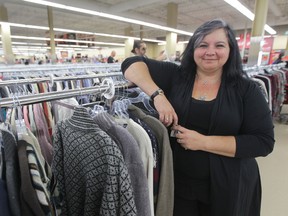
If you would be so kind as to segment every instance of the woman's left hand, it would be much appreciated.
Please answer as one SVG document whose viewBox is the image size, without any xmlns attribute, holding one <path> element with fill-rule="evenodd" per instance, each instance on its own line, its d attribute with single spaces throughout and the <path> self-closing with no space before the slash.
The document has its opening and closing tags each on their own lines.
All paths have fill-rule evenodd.
<svg viewBox="0 0 288 216">
<path fill-rule="evenodd" d="M 204 148 L 203 144 L 206 136 L 203 135 L 193 130 L 190 130 L 186 128 L 179 125 L 171 127 L 173 130 L 177 131 L 176 135 L 177 141 L 185 150 L 203 150 Z"/>
</svg>

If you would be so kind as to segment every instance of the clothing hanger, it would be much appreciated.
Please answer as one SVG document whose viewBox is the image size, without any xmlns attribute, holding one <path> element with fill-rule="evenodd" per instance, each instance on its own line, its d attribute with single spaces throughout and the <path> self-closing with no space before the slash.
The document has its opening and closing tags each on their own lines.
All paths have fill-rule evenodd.
<svg viewBox="0 0 288 216">
<path fill-rule="evenodd" d="M 111 115 L 112 114 L 114 116 L 124 119 L 129 119 L 129 114 L 127 113 L 127 109 L 125 109 L 125 107 L 124 103 L 120 100 L 117 100 L 112 103 Z"/>
<path fill-rule="evenodd" d="M 138 96 L 134 98 L 130 97 L 126 98 L 128 99 L 132 102 L 130 103 L 137 103 L 142 102 L 147 110 L 149 111 L 147 112 L 153 113 L 157 113 L 157 111 L 150 105 L 149 100 L 150 102 L 150 97 L 145 93 L 144 92 L 140 92 Z"/>
<path fill-rule="evenodd" d="M 15 120 L 17 135 L 18 140 L 21 140 L 23 135 L 28 135 L 27 129 L 25 123 L 23 114 L 22 109 L 20 102 L 20 101 L 17 94 L 15 96 L 14 106 L 16 113 L 17 120 L 16 118 Z"/>
</svg>

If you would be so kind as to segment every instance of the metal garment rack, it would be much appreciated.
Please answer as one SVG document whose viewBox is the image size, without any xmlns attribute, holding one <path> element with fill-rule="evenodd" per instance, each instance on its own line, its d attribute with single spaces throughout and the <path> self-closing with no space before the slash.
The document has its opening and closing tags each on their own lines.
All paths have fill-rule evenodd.
<svg viewBox="0 0 288 216">
<path fill-rule="evenodd" d="M 27 73 L 25 72 L 34 73 L 38 73 L 50 71 L 54 71 L 67 70 L 65 71 L 81 69 L 103 70 L 120 71 L 121 66 L 119 65 L 121 64 L 73 64 L 67 65 L 69 64 L 64 64 L 62 65 L 30 65 L 26 66 L 21 65 L 5 66 L 6 67 L 0 66 L 0 74 L 8 74 L 10 73 L 14 75 L 18 73 Z"/>
<path fill-rule="evenodd" d="M 110 88 L 108 85 L 89 87 L 81 89 L 76 89 L 64 91 L 58 92 L 60 91 L 53 92 L 34 94 L 28 95 L 24 95 L 6 98 L 2 98 L 0 102 L 0 107 L 8 107 L 26 105 L 36 103 L 40 103 L 42 102 L 56 100 L 68 98 L 76 96 L 86 95 L 88 94 L 103 93 L 107 92 Z"/>
<path fill-rule="evenodd" d="M 279 63 L 279 64 L 263 65 L 258 66 L 244 67 L 243 70 L 247 73 L 251 73 L 263 70 L 264 69 L 279 69 L 285 67 L 286 63 Z"/>
<path fill-rule="evenodd" d="M 106 82 L 106 84 L 90 87 L 81 88 L 73 89 L 68 89 L 63 91 L 59 91 L 43 93 L 23 95 L 17 96 L 13 95 L 12 97 L 0 99 L 0 107 L 5 107 L 18 106 L 49 101 L 56 100 L 78 96 L 92 94 L 103 94 L 107 93 L 112 92 L 112 87 L 115 92 L 115 88 L 127 88 L 127 84 L 121 84 L 117 86 L 112 85 Z M 27 79 L 8 80 L 4 81 L 0 81 L 0 87 L 7 86 L 26 84 L 36 83 L 43 82 L 49 82 L 52 84 L 57 81 L 79 80 L 84 79 L 90 79 L 99 78 L 112 77 L 123 76 L 122 72 L 109 72 L 105 73 L 101 73 L 89 75 L 77 75 L 73 76 L 53 77 L 46 77 Z M 48 71 L 53 72 L 59 70 L 65 70 L 74 69 L 72 70 L 81 69 L 92 68 L 97 70 L 100 67 L 93 65 L 81 65 L 81 67 L 74 67 L 74 65 L 68 67 L 62 66 L 60 67 L 44 68 Z M 16 69 L 9 69 L 10 70 L 5 72 L 9 73 L 13 70 L 13 74 L 15 74 L 15 71 L 20 71 Z M 109 65 L 109 69 L 117 69 L 116 64 L 111 67 Z M 43 68 L 40 69 L 35 66 L 35 70 L 43 72 Z M 107 65 L 101 67 L 107 69 Z M 29 70 L 25 72 L 30 72 Z"/>
<path fill-rule="evenodd" d="M 75 80 L 86 79 L 100 78 L 107 77 L 122 76 L 122 73 L 120 72 L 115 72 L 111 73 L 104 73 L 92 75 L 86 75 L 72 76 L 54 77 L 50 76 L 50 77 L 37 78 L 27 79 L 20 79 L 12 80 L 0 81 L 0 87 L 7 86 L 25 84 L 35 83 L 44 82 L 49 82 L 52 84 L 57 81 Z"/>
</svg>

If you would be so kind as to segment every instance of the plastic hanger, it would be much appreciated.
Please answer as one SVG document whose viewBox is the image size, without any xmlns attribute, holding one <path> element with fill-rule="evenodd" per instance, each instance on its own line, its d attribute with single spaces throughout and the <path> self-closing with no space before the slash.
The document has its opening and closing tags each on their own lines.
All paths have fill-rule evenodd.
<svg viewBox="0 0 288 216">
<path fill-rule="evenodd" d="M 14 103 L 14 108 L 16 109 L 17 119 L 15 121 L 17 134 L 18 140 L 22 139 L 22 136 L 28 134 L 24 119 L 21 105 L 19 100 L 18 95 L 13 95 L 16 97 L 13 97 Z M 17 100 L 14 100 L 15 99 Z"/>
<path fill-rule="evenodd" d="M 102 105 L 97 104 L 96 103 L 91 111 L 91 115 L 92 117 L 96 116 L 96 115 L 101 113 L 106 112 L 106 111 Z"/>
<path fill-rule="evenodd" d="M 116 116 L 123 119 L 129 119 L 129 113 L 128 115 L 127 110 L 124 103 L 120 100 L 117 100 L 112 103 L 112 115 Z"/>
<path fill-rule="evenodd" d="M 142 102 L 147 110 L 151 113 L 156 113 L 157 111 L 150 105 L 149 100 L 150 102 L 150 97 L 146 94 L 144 92 L 140 92 L 138 96 L 134 98 L 129 97 L 126 99 L 128 99 L 133 103 L 137 103 Z"/>
</svg>

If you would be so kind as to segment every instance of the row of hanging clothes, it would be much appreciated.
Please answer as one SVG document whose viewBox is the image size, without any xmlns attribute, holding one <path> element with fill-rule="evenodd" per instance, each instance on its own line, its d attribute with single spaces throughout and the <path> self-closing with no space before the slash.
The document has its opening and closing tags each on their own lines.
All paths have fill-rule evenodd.
<svg viewBox="0 0 288 216">
<path fill-rule="evenodd" d="M 103 69 L 91 66 L 83 67 L 64 67 L 60 69 L 47 69 L 35 68 L 38 72 L 6 73 L 2 74 L 3 79 L 0 84 L 2 98 L 0 102 L 1 112 L 1 122 L 0 199 L 1 215 L 57 215 L 81 216 L 86 215 L 141 215 L 146 216 L 153 215 L 162 216 L 173 215 L 174 188 L 172 154 L 167 129 L 157 118 L 157 113 L 150 102 L 149 97 L 139 90 L 128 88 L 127 83 L 119 69 L 115 65 L 110 68 Z"/>
<path fill-rule="evenodd" d="M 252 78 L 259 86 L 269 106 L 272 113 L 272 117 L 276 120 L 281 120 L 282 115 L 281 111 L 284 104 L 288 104 L 288 68 L 285 67 L 286 63 L 282 63 L 278 64 L 262 66 L 257 66 L 244 68 L 248 76 Z"/>
</svg>

